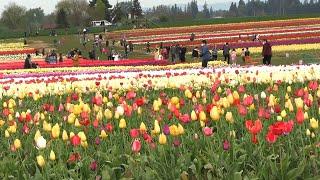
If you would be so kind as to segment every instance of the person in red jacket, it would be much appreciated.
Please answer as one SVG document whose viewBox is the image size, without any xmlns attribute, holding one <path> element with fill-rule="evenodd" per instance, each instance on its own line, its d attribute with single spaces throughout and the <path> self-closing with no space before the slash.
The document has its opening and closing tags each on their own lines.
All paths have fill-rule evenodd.
<svg viewBox="0 0 320 180">
<path fill-rule="evenodd" d="M 263 44 L 262 57 L 263 55 L 263 64 L 265 65 L 269 65 L 271 64 L 272 52 L 272 47 L 270 43 L 266 40 L 265 40 Z"/>
</svg>

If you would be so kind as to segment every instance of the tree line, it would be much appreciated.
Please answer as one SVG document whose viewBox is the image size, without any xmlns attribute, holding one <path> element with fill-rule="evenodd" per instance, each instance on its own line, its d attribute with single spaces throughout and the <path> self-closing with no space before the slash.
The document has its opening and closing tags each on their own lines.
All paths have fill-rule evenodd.
<svg viewBox="0 0 320 180">
<path fill-rule="evenodd" d="M 276 15 L 281 16 L 285 15 L 304 14 L 315 13 L 319 13 L 320 11 L 320 0 L 304 0 L 304 3 L 299 0 L 263 0 L 265 1 L 259 0 L 248 0 L 247 3 L 243 0 L 239 0 L 238 4 L 235 2 L 231 3 L 229 10 L 226 14 L 226 16 L 232 17 L 247 16 L 253 16 Z"/>
</svg>

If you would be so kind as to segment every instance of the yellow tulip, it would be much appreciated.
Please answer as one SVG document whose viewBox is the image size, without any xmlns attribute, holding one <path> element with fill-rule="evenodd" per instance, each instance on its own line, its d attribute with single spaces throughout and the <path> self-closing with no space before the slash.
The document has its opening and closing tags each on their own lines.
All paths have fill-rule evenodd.
<svg viewBox="0 0 320 180">
<path fill-rule="evenodd" d="M 34 141 L 37 141 L 38 138 L 42 136 L 39 130 L 37 130 L 34 137 Z"/>
<path fill-rule="evenodd" d="M 314 118 L 311 118 L 310 121 L 310 127 L 313 129 L 317 129 L 319 125 L 318 122 L 319 121 Z"/>
<path fill-rule="evenodd" d="M 196 96 L 195 96 L 198 100 L 200 97 L 200 92 L 198 91 L 196 91 Z"/>
<path fill-rule="evenodd" d="M 193 110 L 191 113 L 191 118 L 194 122 L 195 121 L 197 120 L 197 116 L 195 111 Z"/>
<path fill-rule="evenodd" d="M 311 133 L 309 129 L 306 130 L 306 135 L 309 136 L 311 135 Z"/>
<path fill-rule="evenodd" d="M 10 137 L 10 134 L 8 130 L 5 130 L 5 137 L 8 138 Z"/>
<path fill-rule="evenodd" d="M 86 141 L 87 139 L 85 133 L 82 131 L 80 131 L 77 135 L 80 137 L 81 141 Z"/>
<path fill-rule="evenodd" d="M 63 129 L 62 137 L 63 141 L 67 141 L 69 139 L 68 136 L 67 132 L 64 130 Z"/>
<path fill-rule="evenodd" d="M 45 120 L 43 123 L 43 130 L 47 132 L 50 132 L 52 128 L 51 125 L 51 123 L 47 123 Z"/>
<path fill-rule="evenodd" d="M 206 115 L 204 111 L 200 111 L 199 116 L 199 120 L 202 121 L 206 121 Z"/>
<path fill-rule="evenodd" d="M 111 119 L 113 115 L 111 111 L 112 110 L 107 109 L 104 111 L 104 115 L 108 121 L 109 120 Z"/>
<path fill-rule="evenodd" d="M 230 93 L 227 97 L 227 99 L 229 103 L 229 104 L 233 104 L 234 102 L 234 98 L 232 94 Z"/>
<path fill-rule="evenodd" d="M 103 139 L 107 138 L 108 136 L 106 132 L 104 131 L 106 130 L 102 130 L 100 133 L 100 137 Z"/>
<path fill-rule="evenodd" d="M 75 120 L 74 126 L 75 124 L 75 127 L 81 127 L 81 125 L 77 117 Z"/>
<path fill-rule="evenodd" d="M 114 115 L 115 120 L 116 119 L 119 119 L 120 117 L 119 113 L 116 111 Z"/>
<path fill-rule="evenodd" d="M 161 133 L 159 136 L 159 144 L 163 145 L 167 143 L 167 139 L 165 134 Z"/>
<path fill-rule="evenodd" d="M 315 138 L 315 133 L 313 131 L 311 134 L 311 138 Z"/>
<path fill-rule="evenodd" d="M 178 97 L 172 97 L 170 101 L 171 103 L 175 105 L 179 104 L 180 101 Z"/>
<path fill-rule="evenodd" d="M 120 129 L 122 129 L 126 128 L 126 123 L 125 119 L 121 118 L 123 119 L 120 119 L 119 126 Z"/>
<path fill-rule="evenodd" d="M 304 119 L 306 119 L 304 120 L 309 119 L 308 113 L 306 111 L 304 114 Z"/>
<path fill-rule="evenodd" d="M 138 107 L 137 112 L 140 116 L 142 113 L 142 108 L 140 107 Z"/>
<path fill-rule="evenodd" d="M 154 122 L 154 129 L 152 130 L 152 134 L 159 134 L 161 131 L 159 124 L 159 123 L 156 119 Z"/>
<path fill-rule="evenodd" d="M 15 139 L 14 141 L 14 145 L 15 149 L 20 149 L 22 145 L 21 146 L 21 141 L 19 139 Z"/>
<path fill-rule="evenodd" d="M 81 146 L 85 148 L 89 147 L 88 146 L 88 145 L 87 141 L 81 141 Z"/>
<path fill-rule="evenodd" d="M 70 132 L 69 138 L 70 137 L 71 138 L 75 135 L 74 132 Z"/>
<path fill-rule="evenodd" d="M 288 86 L 287 88 L 287 92 L 290 93 L 292 91 L 291 86 Z"/>
<path fill-rule="evenodd" d="M 185 96 L 189 99 L 191 99 L 193 95 L 192 94 L 190 90 L 188 89 L 186 89 L 185 92 Z"/>
<path fill-rule="evenodd" d="M 218 109 L 215 105 L 211 110 L 210 112 L 210 116 L 212 120 L 217 121 L 220 119 L 220 115 L 218 111 Z"/>
<path fill-rule="evenodd" d="M 68 123 L 70 124 L 74 124 L 75 118 L 76 118 L 75 114 L 71 113 L 71 115 L 70 113 L 67 119 Z"/>
<path fill-rule="evenodd" d="M 49 159 L 52 161 L 54 161 L 56 158 L 56 156 L 53 150 L 50 151 Z"/>
<path fill-rule="evenodd" d="M 285 110 L 282 110 L 281 113 L 281 117 L 284 118 L 288 115 L 287 114 Z"/>
<path fill-rule="evenodd" d="M 226 120 L 230 123 L 234 123 L 234 121 L 233 117 L 232 112 L 227 112 L 226 115 Z"/>
<path fill-rule="evenodd" d="M 184 128 L 183 127 L 179 122 L 178 126 L 177 131 L 178 129 L 178 134 L 180 135 L 184 134 Z"/>
<path fill-rule="evenodd" d="M 145 122 L 141 122 L 140 127 L 141 128 L 139 128 L 141 132 L 146 132 L 147 130 L 147 128 L 145 124 L 143 123 Z"/>
<path fill-rule="evenodd" d="M 236 135 L 234 130 L 233 130 L 229 132 L 230 137 L 236 138 L 235 137 Z"/>
<path fill-rule="evenodd" d="M 39 166 L 40 167 L 44 167 L 45 165 L 45 161 L 43 156 L 41 155 L 39 155 L 36 157 L 37 163 Z"/>
<path fill-rule="evenodd" d="M 53 138 L 59 138 L 60 134 L 60 128 L 57 122 L 53 127 L 51 133 L 51 134 Z"/>
<path fill-rule="evenodd" d="M 178 136 L 179 134 L 178 127 L 176 125 L 172 125 L 169 127 L 170 135 L 174 136 Z"/>
</svg>

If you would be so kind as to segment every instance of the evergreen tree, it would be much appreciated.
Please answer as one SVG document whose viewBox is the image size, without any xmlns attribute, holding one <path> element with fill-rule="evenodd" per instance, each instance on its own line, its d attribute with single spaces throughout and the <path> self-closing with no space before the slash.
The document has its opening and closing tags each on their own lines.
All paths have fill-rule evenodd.
<svg viewBox="0 0 320 180">
<path fill-rule="evenodd" d="M 190 4 L 191 14 L 193 18 L 197 18 L 196 17 L 199 11 L 198 8 L 197 1 L 196 0 L 192 0 Z"/>
<path fill-rule="evenodd" d="M 139 0 L 133 0 L 132 7 L 132 17 L 141 17 L 142 15 L 142 10 Z"/>
<path fill-rule="evenodd" d="M 56 25 L 57 24 L 59 28 L 65 28 L 69 26 L 67 19 L 67 15 L 64 9 L 59 9 L 57 13 L 56 21 Z"/>
<path fill-rule="evenodd" d="M 207 3 L 205 2 L 203 6 L 203 14 L 205 18 L 210 18 L 210 11 L 209 11 Z"/>
<path fill-rule="evenodd" d="M 246 14 L 246 5 L 244 1 L 245 0 L 239 0 L 238 7 L 238 15 L 241 16 L 245 16 Z"/>
</svg>

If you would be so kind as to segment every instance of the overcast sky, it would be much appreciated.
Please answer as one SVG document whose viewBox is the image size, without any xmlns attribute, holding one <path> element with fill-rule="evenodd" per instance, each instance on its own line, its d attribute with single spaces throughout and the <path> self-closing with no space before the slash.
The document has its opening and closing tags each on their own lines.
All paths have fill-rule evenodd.
<svg viewBox="0 0 320 180">
<path fill-rule="evenodd" d="M 0 13 L 2 13 L 3 9 L 9 4 L 12 2 L 14 2 L 20 5 L 22 5 L 28 8 L 35 8 L 40 6 L 40 7 L 44 9 L 45 13 L 48 14 L 52 12 L 54 10 L 55 6 L 59 0 L 0 0 Z M 192 0 L 173 0 L 175 1 L 169 0 L 140 0 L 142 7 L 151 7 L 155 5 L 165 4 L 172 3 L 182 4 L 186 3 Z M 228 2 L 225 0 L 207 0 L 208 3 L 211 4 L 217 3 Z M 108 1 L 112 4 L 114 4 L 118 1 L 120 2 L 123 1 L 127 1 L 125 0 L 110 0 Z M 206 1 L 205 0 L 196 0 L 198 1 L 198 5 L 202 4 Z"/>
</svg>

